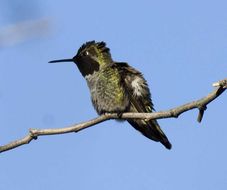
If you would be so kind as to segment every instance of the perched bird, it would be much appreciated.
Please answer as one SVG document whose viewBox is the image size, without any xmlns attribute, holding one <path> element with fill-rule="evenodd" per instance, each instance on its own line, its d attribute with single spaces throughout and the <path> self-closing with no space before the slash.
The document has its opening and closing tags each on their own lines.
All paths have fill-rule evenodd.
<svg viewBox="0 0 227 190">
<path fill-rule="evenodd" d="M 87 82 L 91 95 L 92 103 L 98 114 L 111 113 L 116 113 L 121 114 L 124 112 L 152 112 L 153 108 L 150 91 L 146 81 L 141 73 L 124 62 L 117 62 L 113 61 L 110 51 L 105 42 L 101 42 L 89 41 L 82 45 L 75 56 L 71 59 L 53 60 L 48 63 L 65 62 L 74 62 Z M 161 129 L 157 121 L 153 120 L 148 121 L 141 119 L 126 119 L 136 130 L 140 131 L 143 135 L 152 140 L 162 143 L 167 149 L 171 149 L 171 144 L 166 136 Z"/>
</svg>

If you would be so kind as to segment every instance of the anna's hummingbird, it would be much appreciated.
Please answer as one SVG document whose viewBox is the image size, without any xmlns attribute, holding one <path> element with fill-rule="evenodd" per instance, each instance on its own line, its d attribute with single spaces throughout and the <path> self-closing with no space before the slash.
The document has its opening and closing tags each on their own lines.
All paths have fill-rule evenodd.
<svg viewBox="0 0 227 190">
<path fill-rule="evenodd" d="M 152 112 L 153 108 L 153 104 L 151 100 L 151 95 L 146 81 L 140 72 L 124 62 L 116 62 L 112 59 L 109 48 L 107 47 L 105 42 L 101 42 L 89 41 L 82 45 L 75 56 L 71 59 L 54 60 L 49 63 L 62 62 L 74 62 L 87 82 L 91 95 L 92 103 L 98 114 L 111 113 L 118 113 L 119 115 L 125 112 Z M 171 144 L 161 129 L 157 121 L 155 120 L 146 121 L 142 119 L 126 119 L 136 130 L 140 131 L 143 135 L 152 140 L 160 142 L 168 149 L 171 149 Z"/>
</svg>

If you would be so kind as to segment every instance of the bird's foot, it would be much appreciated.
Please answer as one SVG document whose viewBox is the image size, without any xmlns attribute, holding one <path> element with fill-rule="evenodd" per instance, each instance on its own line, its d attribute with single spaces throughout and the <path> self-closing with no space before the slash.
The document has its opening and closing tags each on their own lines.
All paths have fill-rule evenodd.
<svg viewBox="0 0 227 190">
<path fill-rule="evenodd" d="M 122 119 L 123 112 L 118 112 L 117 115 L 119 119 Z"/>
</svg>

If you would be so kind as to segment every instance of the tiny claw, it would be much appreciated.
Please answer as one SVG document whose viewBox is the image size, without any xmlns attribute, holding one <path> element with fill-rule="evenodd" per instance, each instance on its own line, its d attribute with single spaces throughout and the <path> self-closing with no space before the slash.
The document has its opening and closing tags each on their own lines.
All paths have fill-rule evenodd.
<svg viewBox="0 0 227 190">
<path fill-rule="evenodd" d="M 123 112 L 118 112 L 117 115 L 119 119 L 122 119 Z"/>
</svg>

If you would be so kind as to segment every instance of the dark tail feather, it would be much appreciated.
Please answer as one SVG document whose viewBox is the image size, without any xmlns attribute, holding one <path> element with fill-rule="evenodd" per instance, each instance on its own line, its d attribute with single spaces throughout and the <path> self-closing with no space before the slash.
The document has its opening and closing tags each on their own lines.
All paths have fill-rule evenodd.
<svg viewBox="0 0 227 190">
<path fill-rule="evenodd" d="M 160 141 L 166 148 L 170 150 L 172 147 L 172 145 L 167 138 L 165 139 L 164 139 L 161 141 Z"/>
<path fill-rule="evenodd" d="M 153 121 L 146 122 L 143 120 L 133 119 L 129 119 L 128 121 L 135 129 L 139 131 L 145 136 L 150 139 L 155 141 L 160 142 L 168 149 L 171 149 L 172 146 L 165 134 L 164 134 L 156 120 L 151 120 Z"/>
</svg>

